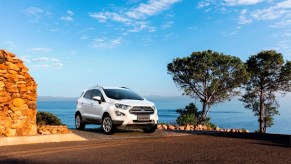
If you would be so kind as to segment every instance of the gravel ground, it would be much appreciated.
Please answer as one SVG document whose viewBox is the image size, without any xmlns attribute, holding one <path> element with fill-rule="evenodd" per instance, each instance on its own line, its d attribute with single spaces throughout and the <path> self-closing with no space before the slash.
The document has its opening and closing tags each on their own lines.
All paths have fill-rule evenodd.
<svg viewBox="0 0 291 164">
<path fill-rule="evenodd" d="M 120 131 L 110 136 L 102 134 L 100 130 L 97 129 L 89 131 L 76 131 L 82 135 L 92 139 L 86 141 L 37 144 L 13 146 L 5 146 L 0 148 L 0 163 L 26 164 L 74 163 L 151 163 L 230 163 L 263 163 L 261 164 L 287 163 L 291 163 L 291 148 L 271 142 L 247 139 L 241 139 L 189 133 L 186 136 L 181 133 L 170 133 L 162 131 L 158 131 L 152 134 L 145 134 L 140 131 Z"/>
</svg>

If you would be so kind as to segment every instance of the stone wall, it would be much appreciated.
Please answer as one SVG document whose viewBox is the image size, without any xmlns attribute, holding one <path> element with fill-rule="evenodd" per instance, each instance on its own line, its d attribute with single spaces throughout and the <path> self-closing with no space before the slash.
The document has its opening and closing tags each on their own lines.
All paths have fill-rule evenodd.
<svg viewBox="0 0 291 164">
<path fill-rule="evenodd" d="M 43 135 L 58 134 L 64 134 L 71 133 L 70 129 L 69 131 L 66 125 L 59 126 L 49 125 L 41 125 L 37 126 L 37 128 L 38 134 Z"/>
<path fill-rule="evenodd" d="M 13 54 L 4 50 L 0 50 L 0 137 L 5 136 L 7 137 L 12 136 L 37 135 L 36 118 L 36 101 L 37 95 L 36 91 L 37 85 L 34 80 L 30 75 L 27 68 L 24 66 L 23 62 L 19 59 Z"/>
</svg>

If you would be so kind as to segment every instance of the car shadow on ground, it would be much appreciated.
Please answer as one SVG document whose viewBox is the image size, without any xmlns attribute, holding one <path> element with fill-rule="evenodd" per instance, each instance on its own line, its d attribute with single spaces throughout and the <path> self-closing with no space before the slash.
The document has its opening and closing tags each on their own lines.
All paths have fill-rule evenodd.
<svg viewBox="0 0 291 164">
<path fill-rule="evenodd" d="M 167 132 L 157 130 L 156 132 L 152 133 L 144 133 L 143 130 L 139 129 L 132 129 L 120 128 L 116 129 L 114 133 L 109 135 L 104 134 L 102 128 L 97 127 L 99 128 L 86 128 L 83 130 L 70 129 L 73 133 L 89 140 L 104 139 L 117 139 L 136 138 L 157 137 L 163 137 L 167 136 Z"/>
</svg>

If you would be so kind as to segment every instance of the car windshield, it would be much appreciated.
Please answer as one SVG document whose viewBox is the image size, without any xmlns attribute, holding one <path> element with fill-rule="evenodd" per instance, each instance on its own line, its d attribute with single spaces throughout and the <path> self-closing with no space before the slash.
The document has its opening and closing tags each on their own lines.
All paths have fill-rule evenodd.
<svg viewBox="0 0 291 164">
<path fill-rule="evenodd" d="M 143 98 L 136 93 L 130 90 L 124 89 L 104 89 L 104 91 L 107 97 L 113 99 L 120 100 L 124 99 L 137 100 L 143 100 Z"/>
</svg>

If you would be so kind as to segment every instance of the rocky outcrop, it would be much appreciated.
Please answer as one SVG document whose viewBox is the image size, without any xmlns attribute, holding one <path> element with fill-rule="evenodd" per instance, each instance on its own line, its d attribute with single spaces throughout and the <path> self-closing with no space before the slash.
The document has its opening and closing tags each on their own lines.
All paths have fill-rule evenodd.
<svg viewBox="0 0 291 164">
<path fill-rule="evenodd" d="M 35 135 L 37 134 L 36 119 L 36 99 L 37 95 L 36 91 L 37 85 L 34 80 L 30 75 L 27 68 L 24 65 L 22 61 L 13 54 L 4 50 L 0 50 L 0 136 L 14 136 Z"/>
</svg>

